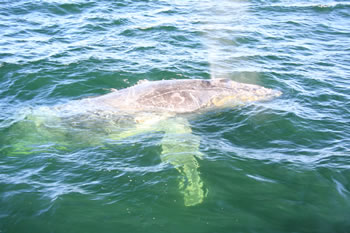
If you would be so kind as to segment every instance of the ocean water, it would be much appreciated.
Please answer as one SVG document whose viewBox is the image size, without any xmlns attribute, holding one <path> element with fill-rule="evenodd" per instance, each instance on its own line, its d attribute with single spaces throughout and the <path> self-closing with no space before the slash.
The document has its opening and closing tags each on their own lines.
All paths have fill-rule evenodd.
<svg viewBox="0 0 350 233">
<path fill-rule="evenodd" d="M 0 233 L 44 232 L 234 232 L 350 232 L 350 2 L 329 0 L 296 1 L 282 0 L 227 0 L 219 1 L 139 0 L 135 1 L 57 0 L 14 1 L 2 0 L 0 4 Z M 135 85 L 139 80 L 206 79 L 222 77 L 245 83 L 256 84 L 281 91 L 283 95 L 275 99 L 201 114 L 188 119 L 192 134 L 200 139 L 198 166 L 205 193 L 202 203 L 186 207 L 179 183 L 181 175 L 173 166 L 160 160 L 163 133 L 145 133 L 121 140 L 96 140 L 110 129 L 109 123 L 79 118 L 79 126 L 68 132 L 47 135 L 30 123 L 25 113 L 34 109 L 50 109 L 55 105 L 110 92 L 110 88 L 119 89 Z M 11 153 L 13 148 L 28 145 L 32 147 L 20 153 Z M 59 127 L 64 123 L 51 118 L 50 127 Z"/>
</svg>

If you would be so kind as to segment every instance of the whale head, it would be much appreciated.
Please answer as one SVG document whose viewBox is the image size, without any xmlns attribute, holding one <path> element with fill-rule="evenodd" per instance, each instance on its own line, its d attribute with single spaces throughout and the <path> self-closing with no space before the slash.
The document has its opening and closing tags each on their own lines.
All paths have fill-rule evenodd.
<svg viewBox="0 0 350 233">
<path fill-rule="evenodd" d="M 282 93 L 281 91 L 275 90 L 257 85 L 252 84 L 248 84 L 237 82 L 227 79 L 214 79 L 210 81 L 210 85 L 217 91 L 212 97 L 210 101 L 213 105 L 218 107 L 223 106 L 229 106 L 238 104 L 242 104 L 252 102 L 269 100 L 276 97 L 279 97 Z"/>
</svg>

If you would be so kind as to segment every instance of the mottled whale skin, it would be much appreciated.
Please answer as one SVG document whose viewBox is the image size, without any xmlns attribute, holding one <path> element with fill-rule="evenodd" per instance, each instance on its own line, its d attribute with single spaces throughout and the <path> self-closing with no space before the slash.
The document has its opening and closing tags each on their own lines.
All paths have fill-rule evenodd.
<svg viewBox="0 0 350 233">
<path fill-rule="evenodd" d="M 210 80 L 190 79 L 184 79 L 180 80 L 143 81 L 137 85 L 124 89 L 119 90 L 97 97 L 85 99 L 91 104 L 115 109 L 125 112 L 135 113 L 140 112 L 152 112 L 189 113 L 212 108 L 226 106 L 234 106 L 238 104 L 262 100 L 267 100 L 281 95 L 281 92 L 256 85 L 240 83 L 227 79 L 214 79 Z"/>
</svg>

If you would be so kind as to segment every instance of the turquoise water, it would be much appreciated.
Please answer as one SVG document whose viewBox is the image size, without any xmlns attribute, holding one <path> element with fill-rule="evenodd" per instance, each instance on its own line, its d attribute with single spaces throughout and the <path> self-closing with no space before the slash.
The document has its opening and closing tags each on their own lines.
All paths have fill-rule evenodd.
<svg viewBox="0 0 350 233">
<path fill-rule="evenodd" d="M 350 3 L 346 1 L 330 1 L 324 0 L 304 1 L 273 0 L 265 1 L 169 1 L 90 1 L 86 0 L 64 1 L 53 0 L 35 1 L 0 1 L 0 233 L 21 232 L 280 232 L 350 232 Z M 29 109 L 45 108 L 83 98 L 108 93 L 111 88 L 120 89 L 136 84 L 139 80 L 184 79 L 205 79 L 223 77 L 242 82 L 256 84 L 282 91 L 284 95 L 274 100 L 206 113 L 190 119 L 192 134 L 200 137 L 201 143 L 199 148 L 204 157 L 197 160 L 206 195 L 201 205 L 184 206 L 184 197 L 179 188 L 180 175 L 174 167 L 160 160 L 162 133 L 143 134 L 118 142 L 111 140 L 102 144 L 95 140 L 101 128 L 106 127 L 102 122 L 94 122 L 69 133 L 72 140 L 68 146 L 54 146 L 61 137 L 41 138 L 21 114 Z M 30 153 L 9 153 L 15 145 L 28 143 L 27 133 L 36 144 Z M 75 135 L 85 135 L 84 142 Z"/>
</svg>

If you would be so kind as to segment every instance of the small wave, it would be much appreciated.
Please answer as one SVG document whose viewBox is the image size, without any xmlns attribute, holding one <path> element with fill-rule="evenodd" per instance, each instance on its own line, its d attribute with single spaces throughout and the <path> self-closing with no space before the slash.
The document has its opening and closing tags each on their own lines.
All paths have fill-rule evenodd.
<svg viewBox="0 0 350 233">
<path fill-rule="evenodd" d="M 157 32 L 162 33 L 167 32 L 176 31 L 179 29 L 175 26 L 167 25 L 160 25 L 156 24 L 156 25 L 141 26 L 137 26 L 133 28 L 127 28 L 120 34 L 125 36 L 132 37 L 138 35 L 139 33 L 146 32 Z"/>
<path fill-rule="evenodd" d="M 271 4 L 267 4 L 262 6 L 262 9 L 275 11 L 276 10 L 280 11 L 281 12 L 287 12 L 299 10 L 311 10 L 320 13 L 325 12 L 323 13 L 327 13 L 334 10 L 338 10 L 347 9 L 350 7 L 350 3 L 346 2 L 341 2 L 321 3 L 313 3 L 308 2 L 304 3 L 296 3 L 288 4 L 290 3 L 284 4 L 286 3 Z"/>
</svg>

